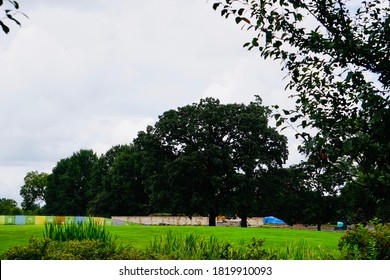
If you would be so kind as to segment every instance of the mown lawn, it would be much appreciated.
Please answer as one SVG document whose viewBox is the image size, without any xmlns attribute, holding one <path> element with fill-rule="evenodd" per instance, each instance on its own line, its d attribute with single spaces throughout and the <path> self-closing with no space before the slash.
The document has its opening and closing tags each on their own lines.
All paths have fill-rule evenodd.
<svg viewBox="0 0 390 280">
<path fill-rule="evenodd" d="M 169 231 L 184 235 L 191 233 L 204 236 L 214 236 L 217 240 L 229 242 L 233 245 L 242 242 L 248 243 L 254 237 L 258 239 L 265 239 L 264 247 L 269 248 L 282 248 L 292 244 L 299 244 L 303 240 L 312 248 L 316 250 L 320 247 L 325 250 L 329 251 L 337 250 L 338 241 L 342 234 L 339 232 L 315 231 L 280 228 L 246 228 L 224 227 L 188 226 L 149 226 L 133 225 L 131 226 L 118 226 L 106 227 L 114 236 L 118 236 L 118 242 L 124 245 L 130 245 L 138 249 L 143 249 L 156 237 L 160 235 L 164 235 Z M 36 225 L 4 225 L 0 227 L 0 255 L 9 248 L 15 245 L 27 244 L 30 237 L 41 238 L 43 237 L 44 226 Z"/>
</svg>

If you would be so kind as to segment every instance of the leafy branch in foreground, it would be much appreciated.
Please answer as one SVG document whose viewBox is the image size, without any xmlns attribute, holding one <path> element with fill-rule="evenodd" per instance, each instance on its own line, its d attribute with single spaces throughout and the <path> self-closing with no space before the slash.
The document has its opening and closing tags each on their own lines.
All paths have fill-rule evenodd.
<svg viewBox="0 0 390 280">
<path fill-rule="evenodd" d="M 243 46 L 250 50 L 258 49 L 263 58 L 281 61 L 283 70 L 287 71 L 288 82 L 285 89 L 293 92 L 291 96 L 295 102 L 295 109 L 276 113 L 277 124 L 282 127 L 287 121 L 301 131 L 295 134 L 303 140 L 299 150 L 306 155 L 311 163 L 321 165 L 325 163 L 333 166 L 346 175 L 345 180 L 356 181 L 357 174 L 361 172 L 368 178 L 370 186 L 378 199 L 384 199 L 390 205 L 390 135 L 388 131 L 390 120 L 389 100 L 390 78 L 390 2 L 386 0 L 370 0 L 359 2 L 336 0 L 275 0 L 269 1 L 235 0 L 214 1 L 213 8 L 220 11 L 223 17 L 234 17 L 236 23 L 243 25 L 257 35 Z"/>
<path fill-rule="evenodd" d="M 12 21 L 13 22 L 20 26 L 21 26 L 21 23 L 15 17 L 16 15 L 21 14 L 26 17 L 28 18 L 28 16 L 22 12 L 19 11 L 19 3 L 16 1 L 10 0 L 6 1 L 10 7 L 11 8 L 5 8 L 4 11 L 4 17 L 0 17 L 0 25 L 4 33 L 8 34 L 10 30 L 8 24 L 4 23 L 4 20 Z M 5 6 L 5 4 L 3 0 L 0 0 L 0 6 Z"/>
</svg>

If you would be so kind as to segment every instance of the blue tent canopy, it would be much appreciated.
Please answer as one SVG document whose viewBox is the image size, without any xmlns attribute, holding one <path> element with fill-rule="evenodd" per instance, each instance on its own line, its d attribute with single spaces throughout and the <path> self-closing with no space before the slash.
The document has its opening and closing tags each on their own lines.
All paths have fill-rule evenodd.
<svg viewBox="0 0 390 280">
<path fill-rule="evenodd" d="M 287 224 L 285 222 L 277 218 L 272 216 L 267 216 L 269 217 L 264 217 L 263 219 L 263 223 L 266 224 L 270 224 L 283 225 Z"/>
</svg>

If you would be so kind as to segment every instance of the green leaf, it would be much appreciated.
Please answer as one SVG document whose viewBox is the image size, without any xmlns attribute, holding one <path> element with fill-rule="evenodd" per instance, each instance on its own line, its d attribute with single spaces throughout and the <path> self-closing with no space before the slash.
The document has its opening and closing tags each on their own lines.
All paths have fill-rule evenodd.
<svg viewBox="0 0 390 280">
<path fill-rule="evenodd" d="M 278 40 L 279 41 L 276 41 L 273 45 L 273 47 L 278 48 L 281 46 L 282 46 L 282 42 Z"/>
<path fill-rule="evenodd" d="M 259 38 L 253 38 L 252 43 L 253 46 L 255 47 L 259 46 L 258 39 Z"/>
<path fill-rule="evenodd" d="M 237 24 L 241 22 L 242 18 L 241 17 L 237 17 L 235 18 L 236 24 Z"/>
<path fill-rule="evenodd" d="M 345 80 L 347 82 L 351 80 L 353 76 L 354 73 L 351 71 L 349 71 Z"/>
<path fill-rule="evenodd" d="M 0 24 L 3 30 L 6 34 L 8 34 L 10 30 L 8 27 L 9 26 L 7 26 L 1 21 L 0 20 Z"/>
<path fill-rule="evenodd" d="M 13 21 L 20 26 L 21 26 L 21 23 L 12 17 L 11 15 L 7 14 L 7 17 L 11 20 Z"/>
<path fill-rule="evenodd" d="M 266 43 L 271 43 L 272 39 L 272 32 L 270 31 L 266 31 Z"/>
<path fill-rule="evenodd" d="M 344 152 L 350 152 L 353 148 L 352 140 L 346 140 L 343 144 L 342 148 Z"/>
<path fill-rule="evenodd" d="M 213 9 L 216 10 L 221 3 L 214 3 L 213 5 Z"/>
</svg>

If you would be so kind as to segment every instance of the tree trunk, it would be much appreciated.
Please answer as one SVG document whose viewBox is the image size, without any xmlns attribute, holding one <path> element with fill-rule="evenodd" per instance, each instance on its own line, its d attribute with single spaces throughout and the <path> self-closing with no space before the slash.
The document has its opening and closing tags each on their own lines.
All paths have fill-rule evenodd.
<svg viewBox="0 0 390 280">
<path fill-rule="evenodd" d="M 321 223 L 318 223 L 317 226 L 317 230 L 320 231 L 321 231 Z"/>
<path fill-rule="evenodd" d="M 209 217 L 209 226 L 216 226 L 216 212 L 212 210 L 211 212 L 210 210 Z"/>
<path fill-rule="evenodd" d="M 248 227 L 247 215 L 243 214 L 241 216 L 240 227 Z"/>
</svg>

